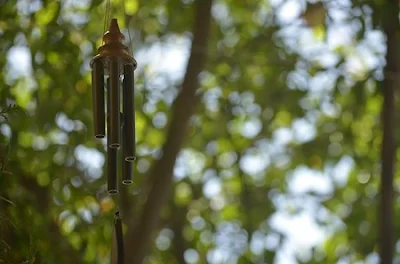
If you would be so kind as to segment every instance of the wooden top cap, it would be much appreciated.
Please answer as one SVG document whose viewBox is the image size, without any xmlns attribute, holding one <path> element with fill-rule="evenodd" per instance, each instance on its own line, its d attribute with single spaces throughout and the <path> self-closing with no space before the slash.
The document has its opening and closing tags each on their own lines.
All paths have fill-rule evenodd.
<svg viewBox="0 0 400 264">
<path fill-rule="evenodd" d="M 113 18 L 111 21 L 108 31 L 103 35 L 103 40 L 104 44 L 98 48 L 98 55 L 95 56 L 92 61 L 99 58 L 110 57 L 120 57 L 124 63 L 129 64 L 133 64 L 135 68 L 137 64 L 134 58 L 130 55 L 128 47 L 121 42 L 126 38 L 121 32 L 118 23 L 117 19 Z"/>
</svg>

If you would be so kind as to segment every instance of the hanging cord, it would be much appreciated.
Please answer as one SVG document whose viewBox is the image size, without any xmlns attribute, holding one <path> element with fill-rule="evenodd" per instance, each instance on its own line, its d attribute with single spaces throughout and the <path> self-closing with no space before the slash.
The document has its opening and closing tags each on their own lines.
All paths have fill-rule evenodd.
<svg viewBox="0 0 400 264">
<path fill-rule="evenodd" d="M 129 47 L 130 55 L 134 56 L 133 55 L 133 47 L 132 49 L 133 44 L 131 36 L 129 21 L 130 23 L 130 18 L 129 20 L 125 17 L 127 17 L 126 6 L 126 0 L 124 0 L 123 3 L 123 9 L 125 18 L 126 26 L 128 32 L 129 42 Z"/>
<path fill-rule="evenodd" d="M 104 35 L 107 29 L 107 27 L 110 21 L 111 11 L 111 4 L 110 0 L 106 0 L 105 7 L 105 15 L 104 19 L 103 34 Z M 103 43 L 104 45 L 104 40 Z"/>
<path fill-rule="evenodd" d="M 117 264 L 123 264 L 124 262 L 124 249 L 123 238 L 122 225 L 122 221 L 118 210 L 115 214 L 114 224 L 116 237 L 117 247 Z"/>
</svg>

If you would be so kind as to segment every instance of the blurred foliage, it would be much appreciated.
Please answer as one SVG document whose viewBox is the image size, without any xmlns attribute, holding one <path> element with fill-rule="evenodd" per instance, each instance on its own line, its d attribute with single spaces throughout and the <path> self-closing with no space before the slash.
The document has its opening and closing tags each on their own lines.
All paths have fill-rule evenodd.
<svg viewBox="0 0 400 264">
<path fill-rule="evenodd" d="M 310 212 L 317 226 L 324 232 L 324 239 L 310 245 L 312 249 L 291 247 L 297 263 L 363 263 L 376 263 L 377 238 L 376 217 L 381 134 L 380 120 L 382 68 L 385 45 L 380 27 L 381 1 L 327 2 L 313 14 L 306 2 L 255 0 L 240 1 L 218 0 L 214 4 L 207 65 L 200 77 L 199 95 L 203 99 L 191 121 L 190 132 L 175 166 L 173 191 L 166 207 L 148 263 L 278 263 L 291 236 L 271 220 L 280 213 L 295 217 L 306 211 Z M 117 202 L 105 195 L 104 158 L 104 142 L 97 142 L 92 135 L 91 84 L 89 63 L 101 41 L 105 11 L 102 1 L 0 0 L 0 68 L 0 106 L 17 105 L 27 113 L 0 120 L 0 158 L 7 156 L 7 172 L 0 175 L 0 263 L 109 263 L 113 213 Z M 145 177 L 151 165 L 159 156 L 170 114 L 170 107 L 177 93 L 184 73 L 167 69 L 180 67 L 175 59 L 165 62 L 169 48 L 188 56 L 194 5 L 192 0 L 147 1 L 127 0 L 112 0 L 111 14 L 118 18 L 122 29 L 129 25 L 139 66 L 136 72 L 137 164 L 135 171 L 136 187 L 129 189 L 127 195 L 135 206 L 141 204 L 140 190 L 146 187 Z M 318 173 L 318 181 L 328 182 L 330 189 L 324 190 L 307 175 Z M 336 41 L 339 27 L 344 29 L 347 42 Z M 299 183 L 293 187 L 297 174 L 308 188 L 299 191 Z M 296 13 L 289 5 L 295 5 L 305 10 Z M 396 174 L 395 189 L 399 192 L 400 182 Z M 308 15 L 304 27 L 302 12 Z M 322 39 L 315 29 L 324 30 Z M 292 20 L 281 18 L 293 14 Z M 170 65 L 162 69 L 157 64 Z M 317 21 L 308 19 L 315 14 Z"/>
</svg>

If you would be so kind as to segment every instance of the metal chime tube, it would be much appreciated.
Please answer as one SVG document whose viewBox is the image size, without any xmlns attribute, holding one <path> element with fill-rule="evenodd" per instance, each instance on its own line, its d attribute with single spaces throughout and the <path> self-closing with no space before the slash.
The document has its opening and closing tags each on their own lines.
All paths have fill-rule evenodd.
<svg viewBox="0 0 400 264">
<path fill-rule="evenodd" d="M 135 134 L 135 118 L 134 95 L 134 66 L 130 64 L 124 65 L 123 97 L 123 112 L 125 121 L 124 125 L 123 136 L 124 136 L 123 155 L 124 159 L 129 162 L 133 162 L 136 158 L 136 154 L 135 143 L 136 139 Z"/>
<path fill-rule="evenodd" d="M 124 159 L 122 159 L 122 184 L 127 185 L 129 185 L 133 183 L 133 163 L 131 162 L 129 162 Z M 123 140 L 126 138 L 124 135 Z M 125 144 L 124 142 L 123 144 Z"/>
<path fill-rule="evenodd" d="M 120 73 L 119 67 L 120 67 L 118 58 L 111 57 L 109 60 L 109 72 L 110 84 L 109 88 L 110 90 L 108 98 L 110 102 L 109 116 L 110 120 L 110 130 L 106 133 L 108 133 L 109 143 L 108 143 L 111 148 L 119 148 L 120 144 Z"/>
<path fill-rule="evenodd" d="M 118 149 L 110 147 L 110 137 L 107 137 L 107 177 L 108 193 L 111 195 L 117 194 L 118 192 L 117 171 L 118 173 L 117 160 L 117 153 Z M 111 104 L 110 95 L 112 91 L 110 85 L 111 82 L 109 77 L 107 80 L 107 133 L 110 134 L 111 126 Z"/>
<path fill-rule="evenodd" d="M 118 193 L 117 172 L 117 153 L 118 149 L 112 148 L 108 146 L 107 149 L 107 165 L 108 183 L 107 187 L 109 195 L 113 195 Z"/>
<path fill-rule="evenodd" d="M 104 70 L 102 61 L 98 59 L 93 61 L 92 68 L 92 102 L 93 106 L 94 128 L 94 133 L 96 138 L 105 138 L 105 107 L 104 84 Z"/>
</svg>

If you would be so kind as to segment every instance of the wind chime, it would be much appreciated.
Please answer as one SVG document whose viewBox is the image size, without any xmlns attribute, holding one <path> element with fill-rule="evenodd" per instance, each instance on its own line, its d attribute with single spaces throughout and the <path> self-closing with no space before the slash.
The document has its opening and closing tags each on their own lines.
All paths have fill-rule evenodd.
<svg viewBox="0 0 400 264">
<path fill-rule="evenodd" d="M 96 138 L 107 138 L 107 188 L 110 195 L 118 194 L 118 155 L 119 149 L 123 149 L 120 154 L 122 170 L 121 181 L 123 185 L 129 185 L 133 183 L 133 163 L 136 158 L 135 138 L 135 118 L 134 95 L 134 71 L 137 66 L 137 62 L 129 52 L 128 47 L 121 42 L 126 38 L 121 32 L 118 25 L 117 19 L 112 19 L 108 31 L 103 34 L 103 44 L 98 50 L 98 54 L 91 60 L 92 74 L 92 92 L 94 127 L 94 133 Z M 124 260 L 124 251 L 121 218 L 117 210 L 115 217 L 116 257 L 117 264 L 122 264 Z"/>
<path fill-rule="evenodd" d="M 122 183 L 128 185 L 133 183 L 133 173 L 132 164 L 136 158 L 135 139 L 134 84 L 134 71 L 137 66 L 137 62 L 129 53 L 129 48 L 122 43 L 125 37 L 120 30 L 116 19 L 112 19 L 110 25 L 109 29 L 103 36 L 103 45 L 98 49 L 98 53 L 91 62 L 92 72 L 92 91 L 94 126 L 94 133 L 96 138 L 102 138 L 107 137 L 107 187 L 109 195 L 114 195 L 118 193 L 118 151 L 122 148 Z"/>
</svg>

